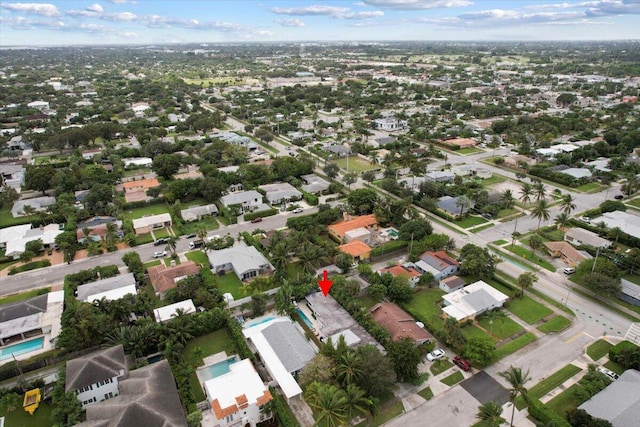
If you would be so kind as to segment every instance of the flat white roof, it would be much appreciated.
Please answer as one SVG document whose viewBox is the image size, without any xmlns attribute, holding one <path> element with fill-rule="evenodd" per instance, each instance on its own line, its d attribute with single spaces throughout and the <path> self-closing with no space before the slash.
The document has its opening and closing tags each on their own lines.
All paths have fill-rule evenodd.
<svg viewBox="0 0 640 427">
<path fill-rule="evenodd" d="M 301 394 L 302 390 L 294 378 L 284 366 L 267 340 L 262 333 L 264 329 L 276 322 L 292 322 L 288 317 L 280 317 L 275 319 L 243 330 L 243 335 L 251 341 L 259 353 L 261 358 L 271 375 L 281 388 L 287 399 L 292 398 Z"/>
<path fill-rule="evenodd" d="M 170 320 L 176 316 L 177 310 L 181 309 L 187 314 L 194 313 L 196 309 L 191 298 L 180 302 L 154 309 L 154 316 L 157 322 L 161 323 Z"/>
<path fill-rule="evenodd" d="M 360 338 L 354 333 L 349 329 L 345 329 L 347 330 L 342 331 L 330 336 L 333 344 L 336 345 L 338 342 L 341 336 L 344 337 L 347 346 L 351 346 L 360 343 Z"/>
<path fill-rule="evenodd" d="M 245 359 L 236 363 L 229 365 L 230 372 L 208 380 L 203 384 L 210 403 L 217 399 L 222 408 L 226 408 L 238 404 L 236 398 L 245 395 L 249 405 L 256 404 L 258 398 L 262 397 L 267 388 L 260 377 L 249 359 Z"/>
<path fill-rule="evenodd" d="M 443 296 L 443 300 L 448 304 L 442 309 L 446 314 L 459 320 L 472 316 L 484 311 L 489 308 L 502 305 L 509 297 L 483 281 L 478 281 L 474 283 Z"/>
<path fill-rule="evenodd" d="M 96 300 L 100 301 L 104 298 L 109 301 L 117 300 L 129 294 L 135 295 L 137 293 L 136 290 L 135 284 L 133 285 L 129 285 L 115 289 L 97 293 L 92 295 L 87 295 L 83 301 L 91 303 Z"/>
<path fill-rule="evenodd" d="M 155 224 L 169 222 L 171 221 L 171 217 L 169 213 L 163 213 L 161 214 L 153 215 L 135 219 L 132 221 L 134 229 L 148 226 L 152 226 Z"/>
</svg>

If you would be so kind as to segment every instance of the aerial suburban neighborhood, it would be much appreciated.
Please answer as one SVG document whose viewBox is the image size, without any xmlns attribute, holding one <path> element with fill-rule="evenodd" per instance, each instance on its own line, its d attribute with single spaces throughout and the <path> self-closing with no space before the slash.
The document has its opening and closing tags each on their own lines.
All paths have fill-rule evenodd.
<svg viewBox="0 0 640 427">
<path fill-rule="evenodd" d="M 640 418 L 640 48 L 634 42 L 494 42 L 281 42 L 21 48 L 0 49 L 0 426 L 203 426 L 406 426 L 480 426 L 635 426 Z M 322 278 L 332 281 L 328 296 L 319 291 Z"/>
</svg>

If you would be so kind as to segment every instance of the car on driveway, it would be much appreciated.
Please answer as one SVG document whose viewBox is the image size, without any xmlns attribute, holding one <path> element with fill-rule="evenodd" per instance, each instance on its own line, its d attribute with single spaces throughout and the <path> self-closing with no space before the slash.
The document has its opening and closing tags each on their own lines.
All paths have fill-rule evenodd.
<svg viewBox="0 0 640 427">
<path fill-rule="evenodd" d="M 467 372 L 471 370 L 471 364 L 469 361 L 458 356 L 453 357 L 453 363 L 458 366 L 458 367 L 464 371 L 468 371 Z"/>
<path fill-rule="evenodd" d="M 299 207 L 295 209 L 291 212 L 296 213 L 301 213 L 303 212 L 303 208 Z"/>
<path fill-rule="evenodd" d="M 154 252 L 153 257 L 155 258 L 159 258 L 166 257 L 167 255 L 167 251 L 157 251 L 159 252 Z"/>
<path fill-rule="evenodd" d="M 196 237 L 196 233 L 192 233 L 190 234 L 189 234 L 185 237 L 188 239 L 194 238 Z"/>
<path fill-rule="evenodd" d="M 442 349 L 436 349 L 431 352 L 427 354 L 427 360 L 429 361 L 433 361 L 444 358 L 445 356 L 445 351 Z"/>
<path fill-rule="evenodd" d="M 600 372 L 610 378 L 610 379 L 615 381 L 616 380 L 619 378 L 618 374 L 608 369 L 603 367 L 599 367 L 598 369 L 599 371 Z"/>
<path fill-rule="evenodd" d="M 571 267 L 565 267 L 563 271 L 565 275 L 570 275 L 574 273 L 575 273 L 575 268 Z"/>
<path fill-rule="evenodd" d="M 254 218 L 249 222 L 253 223 L 257 223 L 262 221 L 264 219 L 261 217 L 258 217 Z"/>
</svg>

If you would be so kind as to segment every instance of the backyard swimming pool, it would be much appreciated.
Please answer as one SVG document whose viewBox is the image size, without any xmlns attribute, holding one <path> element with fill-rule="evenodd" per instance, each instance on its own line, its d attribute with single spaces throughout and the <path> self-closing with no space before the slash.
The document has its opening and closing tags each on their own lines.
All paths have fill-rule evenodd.
<svg viewBox="0 0 640 427">
<path fill-rule="evenodd" d="M 233 356 L 225 360 L 199 369 L 201 378 L 203 382 L 208 380 L 225 374 L 230 372 L 230 366 L 238 362 L 238 359 L 234 356 Z"/>
<path fill-rule="evenodd" d="M 313 323 L 311 322 L 305 314 L 300 308 L 296 308 L 296 310 L 299 315 L 306 325 L 311 329 L 315 328 L 314 327 Z"/>
<path fill-rule="evenodd" d="M 0 360 L 4 360 L 13 357 L 13 355 L 17 356 L 41 349 L 43 346 L 44 341 L 44 337 L 39 337 L 32 340 L 26 341 L 0 348 Z"/>
<path fill-rule="evenodd" d="M 268 316 L 262 317 L 246 322 L 243 324 L 243 328 L 248 328 L 259 325 L 266 322 L 273 320 L 277 318 L 277 316 L 270 315 Z"/>
</svg>

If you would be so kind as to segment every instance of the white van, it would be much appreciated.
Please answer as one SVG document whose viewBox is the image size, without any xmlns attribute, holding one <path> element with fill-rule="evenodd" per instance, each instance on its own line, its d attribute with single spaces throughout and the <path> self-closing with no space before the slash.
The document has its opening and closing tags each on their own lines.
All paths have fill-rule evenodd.
<svg viewBox="0 0 640 427">
<path fill-rule="evenodd" d="M 566 275 L 570 275 L 574 273 L 575 273 L 575 268 L 571 267 L 567 267 L 563 270 Z"/>
</svg>

